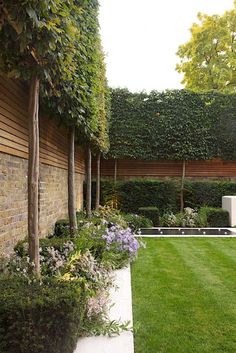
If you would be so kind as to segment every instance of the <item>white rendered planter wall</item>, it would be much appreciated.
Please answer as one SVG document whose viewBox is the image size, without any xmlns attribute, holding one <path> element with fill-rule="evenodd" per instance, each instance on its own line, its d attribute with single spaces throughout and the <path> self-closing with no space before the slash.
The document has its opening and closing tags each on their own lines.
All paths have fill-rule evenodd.
<svg viewBox="0 0 236 353">
<path fill-rule="evenodd" d="M 222 199 L 222 208 L 228 211 L 229 212 L 230 222 L 230 226 L 232 227 L 236 226 L 236 196 L 223 196 Z"/>
</svg>

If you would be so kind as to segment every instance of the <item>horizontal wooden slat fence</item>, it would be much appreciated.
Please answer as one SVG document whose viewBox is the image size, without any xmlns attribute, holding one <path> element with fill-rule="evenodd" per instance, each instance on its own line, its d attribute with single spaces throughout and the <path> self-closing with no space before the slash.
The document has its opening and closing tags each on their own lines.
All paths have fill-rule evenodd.
<svg viewBox="0 0 236 353">
<path fill-rule="evenodd" d="M 141 178 L 146 177 L 152 178 L 175 177 L 180 177 L 182 174 L 182 161 L 151 161 L 122 159 L 117 161 L 117 179 L 136 178 Z M 186 161 L 186 177 L 213 178 L 221 177 L 224 178 L 236 178 L 236 161 L 225 161 L 218 159 L 207 161 Z M 115 167 L 115 160 L 107 160 L 103 159 L 101 162 L 101 173 L 103 177 L 114 177 Z M 93 160 L 93 175 L 95 175 L 96 162 Z"/>
<path fill-rule="evenodd" d="M 23 158 L 28 160 L 28 119 L 27 114 L 28 96 L 27 87 L 19 82 L 0 77 L 0 152 Z M 66 127 L 57 125 L 57 122 L 46 117 L 40 117 L 40 162 L 44 164 L 65 169 L 67 169 L 67 154 L 68 150 L 67 141 L 67 136 L 68 132 Z M 76 148 L 75 162 L 76 164 L 75 169 L 77 173 L 85 174 L 85 170 L 84 153 L 81 148 Z"/>
</svg>

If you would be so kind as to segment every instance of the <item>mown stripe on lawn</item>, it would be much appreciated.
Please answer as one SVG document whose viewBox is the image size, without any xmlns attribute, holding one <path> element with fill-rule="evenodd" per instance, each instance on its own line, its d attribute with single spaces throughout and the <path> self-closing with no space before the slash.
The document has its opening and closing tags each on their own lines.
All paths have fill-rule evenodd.
<svg viewBox="0 0 236 353">
<path fill-rule="evenodd" d="M 217 242 L 213 241 L 215 239 L 208 239 L 208 242 L 214 247 L 216 251 L 220 251 L 219 250 L 235 263 L 236 263 L 236 240 L 228 238 L 229 239 L 218 239 Z M 235 264 L 234 265 L 235 267 Z"/>
<path fill-rule="evenodd" d="M 215 304 L 220 306 L 221 309 L 224 303 L 224 310 L 225 312 L 228 308 L 230 313 L 234 312 L 236 316 L 235 285 L 235 281 L 236 269 L 234 263 L 223 255 L 220 249 L 216 252 L 210 242 L 206 241 L 200 242 L 202 241 L 189 241 L 183 242 L 173 241 L 172 243 L 178 251 L 188 267 L 190 267 L 196 280 L 200 282 L 207 295 L 211 295 L 215 300 Z"/>
<path fill-rule="evenodd" d="M 210 258 L 210 269 L 206 257 L 215 256 L 215 252 L 210 249 L 212 244 L 205 244 L 206 239 L 199 242 L 197 238 L 192 244 L 192 239 L 170 239 L 147 239 L 147 249 L 141 250 L 138 261 L 132 267 L 133 302 L 134 308 L 134 323 L 140 322 L 141 328 L 135 336 L 136 353 L 220 353 L 227 352 L 234 353 L 236 349 L 235 310 L 235 297 L 230 291 L 228 285 L 223 284 L 221 276 L 213 271 L 215 259 Z M 231 268 L 231 275 L 234 273 Z"/>
</svg>

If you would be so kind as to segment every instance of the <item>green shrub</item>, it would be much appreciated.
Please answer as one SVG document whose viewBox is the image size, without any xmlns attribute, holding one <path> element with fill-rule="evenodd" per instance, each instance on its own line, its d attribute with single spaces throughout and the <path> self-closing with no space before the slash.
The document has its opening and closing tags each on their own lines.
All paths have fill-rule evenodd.
<svg viewBox="0 0 236 353">
<path fill-rule="evenodd" d="M 160 225 L 159 224 L 159 211 L 157 207 L 154 207 L 150 206 L 148 207 L 140 207 L 138 210 L 139 214 L 140 214 L 147 218 L 151 220 L 154 226 Z"/>
<path fill-rule="evenodd" d="M 199 221 L 201 225 L 201 226 L 214 227 L 229 227 L 229 212 L 220 208 L 219 208 L 202 207 L 199 211 Z"/>
<path fill-rule="evenodd" d="M 186 181 L 185 186 L 186 191 L 185 192 L 185 205 L 194 208 L 198 208 L 206 206 L 216 208 L 220 208 L 222 205 L 222 196 L 231 195 L 236 195 L 236 182 L 222 181 Z"/>
<path fill-rule="evenodd" d="M 130 228 L 135 232 L 136 232 L 141 228 L 148 228 L 153 226 L 153 225 L 152 221 L 144 216 L 135 214 L 123 214 L 123 217 L 124 219 L 127 223 Z"/>
<path fill-rule="evenodd" d="M 119 200 L 116 199 L 119 197 L 119 189 L 120 183 L 118 180 L 115 184 L 113 180 L 105 179 L 107 180 L 101 180 L 101 197 L 100 201 L 101 205 L 108 205 L 112 207 L 114 207 L 116 203 L 119 203 Z M 95 208 L 96 190 L 96 180 L 92 180 L 92 192 L 91 194 L 92 198 L 92 208 Z M 86 205 L 86 183 L 84 183 L 84 189 L 83 187 L 84 195 L 84 208 Z"/>
<path fill-rule="evenodd" d="M 63 237 L 70 236 L 69 221 L 66 219 L 60 219 L 62 220 L 58 220 L 55 224 L 54 231 L 54 236 L 59 237 Z"/>
<path fill-rule="evenodd" d="M 83 292 L 79 286 L 73 282 L 68 281 L 63 282 L 48 279 L 42 283 L 38 280 L 34 280 L 29 284 L 27 280 L 15 276 L 11 278 L 0 278 L 0 352 L 5 353 L 13 353 L 17 352 L 22 353 L 72 353 L 76 347 L 76 343 L 80 333 L 80 326 L 84 311 L 84 297 Z"/>
<path fill-rule="evenodd" d="M 103 205 L 117 203 L 118 207 L 122 212 L 129 213 L 138 213 L 139 207 L 146 207 L 153 206 L 158 208 L 161 214 L 170 211 L 177 212 L 179 207 L 178 202 L 179 197 L 178 190 L 179 184 L 172 180 L 160 180 L 138 179 L 136 180 L 120 181 L 115 184 L 109 180 L 102 180 L 101 185 L 101 204 Z M 95 185 L 95 181 L 93 184 L 93 198 L 94 200 Z"/>
<path fill-rule="evenodd" d="M 114 187 L 114 183 L 110 180 L 102 180 L 101 185 L 101 205 L 109 204 L 113 198 L 117 201 L 119 209 L 123 212 L 128 213 L 138 213 L 138 207 L 144 207 L 153 206 L 158 208 L 161 216 L 167 213 L 172 213 L 176 214 L 180 209 L 180 181 L 176 179 L 172 180 L 162 180 L 138 179 L 137 180 L 119 181 Z M 214 207 L 221 207 L 222 200 L 222 196 L 231 195 L 236 195 L 236 181 L 192 181 L 186 180 L 184 195 L 185 207 L 190 207 L 194 209 L 198 209 L 203 206 Z M 95 188 L 95 183 L 93 183 L 93 198 L 95 198 L 94 194 Z"/>
<path fill-rule="evenodd" d="M 170 181 L 164 181 L 142 180 L 132 180 L 120 184 L 119 192 L 120 192 L 119 200 L 120 204 L 120 209 L 127 213 L 136 213 L 140 207 L 157 207 L 161 213 L 162 213 L 171 209 L 177 211 L 178 207 L 178 194 L 176 190 L 176 186 L 174 182 Z"/>
<path fill-rule="evenodd" d="M 167 227 L 189 227 L 191 228 L 200 226 L 199 221 L 199 217 L 197 211 L 189 207 L 185 207 L 183 211 L 176 214 L 170 213 L 165 214 L 161 217 L 160 218 L 160 226 Z"/>
</svg>

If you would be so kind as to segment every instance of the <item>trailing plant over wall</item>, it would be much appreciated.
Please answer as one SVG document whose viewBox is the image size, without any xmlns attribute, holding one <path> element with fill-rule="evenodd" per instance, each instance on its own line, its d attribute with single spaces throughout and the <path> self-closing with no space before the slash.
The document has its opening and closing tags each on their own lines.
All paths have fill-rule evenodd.
<svg viewBox="0 0 236 353">
<path fill-rule="evenodd" d="M 151 160 L 165 159 L 168 160 L 206 160 L 215 157 L 220 157 L 230 159 L 235 158 L 234 147 L 229 146 L 226 142 L 231 142 L 235 145 L 233 136 L 234 128 L 232 133 L 227 134 L 226 126 L 232 126 L 236 125 L 235 111 L 236 107 L 236 98 L 234 94 L 230 96 L 226 95 L 213 93 L 205 94 L 199 94 L 183 90 L 177 90 L 162 92 L 158 92 L 154 91 L 149 94 L 145 93 L 132 93 L 125 89 L 113 89 L 111 92 L 111 113 L 110 136 L 111 146 L 108 157 L 116 159 L 129 158 Z"/>
</svg>

